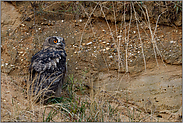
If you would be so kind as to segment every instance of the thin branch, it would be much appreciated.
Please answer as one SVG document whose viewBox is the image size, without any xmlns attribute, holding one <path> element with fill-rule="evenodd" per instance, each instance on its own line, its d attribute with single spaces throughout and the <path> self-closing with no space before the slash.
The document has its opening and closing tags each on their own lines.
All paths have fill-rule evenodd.
<svg viewBox="0 0 183 123">
<path fill-rule="evenodd" d="M 79 50 L 81 50 L 82 45 L 81 45 L 84 32 L 85 29 L 92 15 L 97 7 L 99 3 L 99 1 L 91 13 L 86 23 L 85 24 L 81 37 Z"/>
<path fill-rule="evenodd" d="M 126 54 L 126 72 L 128 72 L 128 43 L 126 37 L 126 28 L 125 15 L 125 6 L 126 2 L 124 2 L 124 19 L 125 33 L 125 38 L 126 48 L 126 52 L 125 50 Z"/>
<path fill-rule="evenodd" d="M 89 19 L 89 15 L 85 10 L 85 8 L 78 2 L 81 7 Z M 92 27 L 92 23 L 90 21 L 90 27 L 91 25 L 92 32 L 95 38 L 96 38 L 95 32 L 94 31 Z"/>
<path fill-rule="evenodd" d="M 138 23 L 137 19 L 138 21 L 137 17 L 136 13 L 137 14 L 134 7 L 134 3 L 132 3 L 133 8 L 135 15 L 136 22 L 137 26 L 138 34 L 139 34 L 139 38 L 141 45 L 142 53 L 144 62 L 145 70 L 146 72 L 146 62 L 144 53 L 143 44 L 141 38 L 139 28 Z"/>
</svg>

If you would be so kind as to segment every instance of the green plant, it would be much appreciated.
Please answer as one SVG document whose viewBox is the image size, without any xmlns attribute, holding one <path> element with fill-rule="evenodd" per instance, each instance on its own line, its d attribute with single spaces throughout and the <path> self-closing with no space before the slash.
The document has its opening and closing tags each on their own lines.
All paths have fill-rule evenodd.
<svg viewBox="0 0 183 123">
<path fill-rule="evenodd" d="M 45 117 L 45 115 L 46 107 L 43 114 L 43 122 L 49 122 L 53 121 L 54 122 L 53 118 L 57 113 L 52 109 L 49 113 L 47 117 Z M 46 118 L 46 119 L 45 120 L 45 118 Z"/>
<path fill-rule="evenodd" d="M 80 122 L 102 122 L 106 121 L 105 117 L 107 117 L 110 119 L 107 121 L 120 121 L 120 119 L 113 116 L 118 113 L 118 112 L 117 108 L 113 108 L 108 100 L 103 100 L 102 102 L 97 100 L 91 100 L 88 98 L 82 98 L 86 95 L 83 93 L 80 96 L 75 93 L 78 91 L 83 91 L 83 85 L 78 83 L 83 81 L 78 81 L 76 78 L 75 80 L 72 74 L 70 75 L 69 75 L 67 80 L 68 80 L 66 85 L 67 87 L 67 91 L 69 91 L 69 98 L 64 97 L 60 98 L 56 98 L 50 99 L 51 104 L 52 102 L 51 109 L 52 110 L 49 110 L 50 105 L 46 106 L 47 108 L 44 109 L 43 118 L 43 122 L 47 122 L 54 121 L 55 116 L 58 116 L 59 114 L 64 115 L 64 117 L 63 121 Z M 50 111 L 48 112 L 46 116 L 46 110 L 48 110 Z M 83 74 L 87 72 L 86 68 Z"/>
<path fill-rule="evenodd" d="M 175 4 L 173 8 L 176 10 L 176 14 L 178 14 L 179 11 L 182 11 L 182 2 L 180 1 L 175 1 L 174 4 Z"/>
</svg>

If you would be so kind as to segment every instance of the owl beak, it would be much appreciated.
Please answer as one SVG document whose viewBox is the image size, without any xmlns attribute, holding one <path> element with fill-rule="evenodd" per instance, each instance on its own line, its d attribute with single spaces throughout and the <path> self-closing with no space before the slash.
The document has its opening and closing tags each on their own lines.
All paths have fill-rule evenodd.
<svg viewBox="0 0 183 123">
<path fill-rule="evenodd" d="M 56 43 L 57 45 L 61 45 L 61 43 Z"/>
<path fill-rule="evenodd" d="M 63 46 L 63 43 L 61 42 L 56 44 L 59 46 Z"/>
</svg>

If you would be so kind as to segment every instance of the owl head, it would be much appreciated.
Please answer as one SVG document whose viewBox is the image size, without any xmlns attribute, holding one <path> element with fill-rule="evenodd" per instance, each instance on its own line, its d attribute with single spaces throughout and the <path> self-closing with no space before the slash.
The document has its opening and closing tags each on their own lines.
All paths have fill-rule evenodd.
<svg viewBox="0 0 183 123">
<path fill-rule="evenodd" d="M 43 48 L 53 47 L 59 49 L 64 49 L 65 47 L 65 43 L 64 38 L 56 36 L 50 36 L 49 38 L 48 36 L 43 44 Z"/>
</svg>

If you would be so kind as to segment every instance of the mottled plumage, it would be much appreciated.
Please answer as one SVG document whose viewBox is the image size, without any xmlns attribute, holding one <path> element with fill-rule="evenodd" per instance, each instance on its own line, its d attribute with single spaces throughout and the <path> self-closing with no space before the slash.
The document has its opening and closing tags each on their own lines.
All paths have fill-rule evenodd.
<svg viewBox="0 0 183 123">
<path fill-rule="evenodd" d="M 61 88 L 62 88 L 65 75 L 66 71 L 66 57 L 67 55 L 65 51 L 65 42 L 63 38 L 62 37 L 52 36 L 53 37 L 48 37 L 43 44 L 43 49 L 34 55 L 31 59 L 31 64 L 29 69 L 30 75 L 31 84 L 30 87 L 30 91 L 31 89 L 34 95 L 43 94 L 46 96 L 51 95 L 54 93 L 55 93 L 58 97 L 61 92 Z"/>
</svg>

